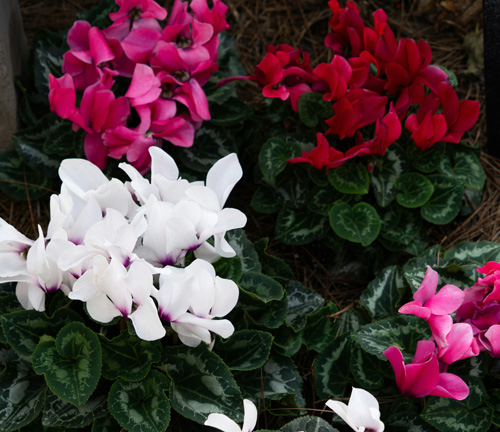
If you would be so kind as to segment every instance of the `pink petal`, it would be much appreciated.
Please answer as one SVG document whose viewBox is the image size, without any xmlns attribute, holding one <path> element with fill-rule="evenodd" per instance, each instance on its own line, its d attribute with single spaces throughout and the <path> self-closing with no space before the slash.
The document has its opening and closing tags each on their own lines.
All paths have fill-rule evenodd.
<svg viewBox="0 0 500 432">
<path fill-rule="evenodd" d="M 431 395 L 452 398 L 452 399 L 461 400 L 465 399 L 469 394 L 469 389 L 464 381 L 456 375 L 448 373 L 441 373 L 439 376 L 439 380 L 437 385 L 429 394 Z"/>
</svg>

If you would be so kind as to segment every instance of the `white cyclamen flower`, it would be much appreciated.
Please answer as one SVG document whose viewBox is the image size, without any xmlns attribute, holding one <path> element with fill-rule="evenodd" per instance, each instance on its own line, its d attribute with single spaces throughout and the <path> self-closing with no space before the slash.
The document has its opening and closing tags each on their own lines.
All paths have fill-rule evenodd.
<svg viewBox="0 0 500 432">
<path fill-rule="evenodd" d="M 350 399 L 347 405 L 341 402 L 330 400 L 326 402 L 326 405 L 342 418 L 352 429 L 358 432 L 382 432 L 385 424 L 380 421 L 380 413 L 378 401 L 375 397 L 365 390 L 353 387 Z"/>
<path fill-rule="evenodd" d="M 108 208 L 113 208 L 125 216 L 130 218 L 134 216 L 138 207 L 134 202 L 131 194 L 125 185 L 119 180 L 115 178 L 109 180 L 98 167 L 86 160 L 82 159 L 66 159 L 61 162 L 59 170 L 59 176 L 63 182 L 61 186 L 61 194 L 68 195 L 72 197 L 74 209 L 73 213 L 78 214 L 92 196 L 104 212 Z"/>
<path fill-rule="evenodd" d="M 193 347 L 199 345 L 202 341 L 207 344 L 211 344 L 211 332 L 215 333 L 226 339 L 234 333 L 234 327 L 230 321 L 226 319 L 221 320 L 215 319 L 227 315 L 236 305 L 239 293 L 238 287 L 233 281 L 216 276 L 213 266 L 208 262 L 201 260 L 195 260 L 187 267 L 183 269 L 168 267 L 168 271 L 160 274 L 160 290 L 154 290 L 152 294 L 158 302 L 158 308 L 161 319 L 170 323 L 173 330 L 179 335 L 179 339 L 186 345 Z"/>
<path fill-rule="evenodd" d="M 21 233 L 15 228 L 0 217 L 0 283 L 15 281 L 18 279 L 11 279 L 18 275 L 26 273 L 26 265 L 25 252 L 31 247 L 34 242 Z"/>
<path fill-rule="evenodd" d="M 132 263 L 127 270 L 119 260 L 113 260 L 109 262 L 103 255 L 96 255 L 92 260 L 92 267 L 88 270 L 74 283 L 72 292 L 68 294 L 69 298 L 86 302 L 87 311 L 91 317 L 97 321 L 104 323 L 109 322 L 119 315 L 131 319 L 138 337 L 145 340 L 155 340 L 165 336 L 165 330 L 160 321 L 154 301 L 150 296 L 153 289 L 153 277 L 149 267 L 144 263 L 137 261 Z"/>
<path fill-rule="evenodd" d="M 244 399 L 244 420 L 241 429 L 238 424 L 224 414 L 216 413 L 210 414 L 204 424 L 207 426 L 211 426 L 224 432 L 252 432 L 256 426 L 257 420 L 257 410 L 254 404 L 249 399 Z"/>
<path fill-rule="evenodd" d="M 8 253 L 0 253 L 0 258 L 5 257 L 8 265 L 7 271 L 0 272 L 0 282 L 18 282 L 16 288 L 16 294 L 19 301 L 25 309 L 34 309 L 38 311 L 45 311 L 45 295 L 60 289 L 67 294 L 70 290 L 63 280 L 63 272 L 58 268 L 57 263 L 59 255 L 59 250 L 55 245 L 50 242 L 47 245 L 41 227 L 38 226 L 39 238 L 29 247 L 25 259 L 17 252 L 13 250 Z M 16 237 L 20 240 L 18 248 L 22 248 L 25 244 L 21 237 Z M 3 244 L 3 248 L 8 250 L 7 244 Z M 19 260 L 24 261 L 24 264 L 18 263 Z M 9 272 L 14 274 L 8 276 Z M 13 248 L 15 244 L 11 242 Z"/>
</svg>

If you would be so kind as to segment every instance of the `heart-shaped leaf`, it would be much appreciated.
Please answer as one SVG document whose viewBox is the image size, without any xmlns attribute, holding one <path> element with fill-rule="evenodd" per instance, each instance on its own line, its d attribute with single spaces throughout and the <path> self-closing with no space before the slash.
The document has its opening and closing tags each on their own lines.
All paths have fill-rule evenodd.
<svg viewBox="0 0 500 432">
<path fill-rule="evenodd" d="M 241 408 L 243 401 L 240 391 L 229 369 L 219 356 L 209 350 L 207 346 L 203 344 L 195 348 L 183 346 L 165 348 L 164 354 L 165 365 L 172 380 L 170 392 L 170 398 L 173 408 L 183 416 L 199 423 L 203 424 L 210 413 L 214 412 L 224 414 L 238 422 L 242 420 Z"/>
<path fill-rule="evenodd" d="M 42 409 L 47 388 L 43 379 L 34 373 L 30 363 L 20 358 L 11 350 L 8 361 L 2 361 L 5 367 L 0 375 L 0 427 L 3 432 L 13 432 L 30 423 L 38 416 Z"/>
<path fill-rule="evenodd" d="M 300 146 L 292 141 L 286 141 L 277 137 L 270 138 L 263 144 L 259 154 L 259 166 L 264 176 L 269 179 L 273 179 L 285 169 L 289 160 L 300 155 L 301 153 Z"/>
<path fill-rule="evenodd" d="M 391 203 L 396 197 L 397 192 L 395 184 L 397 178 L 409 169 L 409 162 L 400 146 L 396 144 L 392 144 L 387 150 L 385 155 L 378 161 L 370 175 L 370 180 L 377 202 L 381 207 L 385 207 Z"/>
<path fill-rule="evenodd" d="M 270 333 L 253 330 L 243 330 L 232 333 L 234 334 L 226 340 L 218 341 L 215 347 L 215 352 L 220 355 L 226 365 L 232 370 L 241 370 L 243 371 L 256 369 L 262 366 L 268 359 L 270 352 L 273 338 Z"/>
<path fill-rule="evenodd" d="M 329 170 L 327 175 L 329 181 L 335 189 L 344 194 L 367 194 L 369 190 L 369 176 L 365 165 L 356 161 L 349 161 L 337 168 Z"/>
<path fill-rule="evenodd" d="M 151 364 L 159 361 L 161 357 L 161 343 L 158 341 L 145 341 L 124 331 L 118 336 L 110 340 L 100 335 L 103 357 L 102 374 L 106 379 L 113 380 L 120 378 L 130 381 L 136 381 L 144 379 L 150 370 Z"/>
<path fill-rule="evenodd" d="M 296 245 L 306 244 L 320 238 L 324 234 L 327 227 L 326 219 L 320 215 L 312 214 L 308 211 L 304 209 L 292 209 L 285 207 L 279 212 L 276 224 L 276 235 L 277 239 L 287 244 Z"/>
<path fill-rule="evenodd" d="M 133 432 L 164 432 L 168 427 L 170 420 L 170 404 L 168 399 L 164 392 L 169 388 L 169 380 L 165 375 L 157 371 L 151 371 L 145 379 L 137 382 L 129 382 L 120 379 L 113 384 L 109 392 L 108 401 L 109 410 L 113 416 L 122 427 L 128 431 Z"/>
<path fill-rule="evenodd" d="M 421 208 L 421 215 L 427 221 L 437 225 L 442 225 L 450 223 L 459 213 L 464 192 L 464 186 L 459 180 L 449 177 L 442 176 L 437 174 L 427 177 L 434 187 L 434 191 L 431 197 Z"/>
<path fill-rule="evenodd" d="M 48 387 L 60 398 L 77 406 L 83 406 L 97 386 L 101 373 L 102 351 L 97 335 L 78 321 L 66 325 L 58 332 L 55 342 L 51 337 L 47 340 L 42 339 L 33 353 L 33 367 L 36 373 L 44 374 Z"/>
<path fill-rule="evenodd" d="M 49 318 L 46 314 L 33 310 L 22 310 L 3 315 L 0 319 L 7 340 L 14 350 L 21 355 L 28 356 L 32 355 L 41 337 L 44 335 L 55 337 L 59 331 L 66 324 L 77 321 L 82 321 L 82 318 L 74 311 L 67 309 L 56 310 L 53 317 Z"/>
<path fill-rule="evenodd" d="M 331 103 L 323 100 L 323 94 L 314 92 L 308 92 L 302 94 L 299 99 L 298 110 L 300 119 L 307 127 L 316 127 L 321 119 L 324 119 L 332 115 L 332 108 Z"/>
<path fill-rule="evenodd" d="M 329 215 L 330 224 L 335 233 L 340 237 L 355 243 L 361 243 L 364 247 L 370 244 L 378 237 L 381 227 L 381 221 L 376 209 L 367 203 L 362 202 L 355 205 L 351 208 L 346 202 L 338 202 L 332 206 Z"/>
<path fill-rule="evenodd" d="M 397 194 L 396 198 L 398 203 L 402 206 L 408 208 L 415 208 L 420 207 L 426 203 L 433 194 L 434 188 L 431 182 L 423 175 L 415 172 L 402 174 L 397 180 L 395 184 L 398 190 L 403 191 Z"/>
</svg>

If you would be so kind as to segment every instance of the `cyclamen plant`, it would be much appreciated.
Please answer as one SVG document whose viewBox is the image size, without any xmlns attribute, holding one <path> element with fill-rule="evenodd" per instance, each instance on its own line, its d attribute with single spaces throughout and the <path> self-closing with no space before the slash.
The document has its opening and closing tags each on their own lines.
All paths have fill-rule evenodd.
<svg viewBox="0 0 500 432">
<path fill-rule="evenodd" d="M 151 181 L 144 179 L 134 167 L 124 164 L 121 168 L 131 176 L 128 186 L 116 179 L 108 180 L 96 166 L 85 160 L 67 159 L 61 164 L 60 175 L 62 181 L 61 194 L 51 196 L 51 217 L 46 238 L 39 227 L 39 239 L 32 241 L 1 220 L 2 257 L 8 264 L 0 272 L 0 283 L 17 282 L 16 295 L 23 308 L 44 311 L 46 294 L 60 290 L 73 300 L 83 301 L 90 316 L 98 322 L 107 323 L 118 317 L 130 319 L 139 338 L 146 340 L 161 339 L 166 333 L 161 321 L 168 322 L 185 345 L 196 346 L 202 341 L 209 344 L 213 341 L 210 331 L 227 339 L 235 329 L 228 320 L 211 320 L 227 315 L 238 302 L 238 288 L 234 282 L 218 277 L 210 263 L 220 257 L 230 258 L 236 254 L 224 238 L 226 231 L 243 227 L 247 219 L 241 211 L 223 207 L 230 192 L 243 173 L 235 154 L 229 155 L 214 165 L 208 174 L 206 184 L 181 179 L 175 162 L 160 149 L 153 146 L 150 150 L 153 163 Z M 186 254 L 191 251 L 196 259 L 184 268 Z M 158 288 L 153 285 L 153 275 L 159 275 Z M 207 242 L 213 237 L 213 245 Z"/>
<path fill-rule="evenodd" d="M 193 145 L 194 133 L 210 116 L 207 99 L 202 88 L 218 68 L 217 62 L 218 34 L 229 27 L 225 19 L 227 7 L 219 0 L 215 0 L 211 9 L 205 0 L 194 0 L 189 3 L 176 0 L 167 18 L 167 11 L 153 0 L 116 0 L 119 10 L 108 15 L 114 24 L 102 30 L 86 21 L 76 21 L 68 32 L 67 40 L 70 50 L 65 53 L 62 68 L 64 75 L 58 79 L 50 75 L 49 91 L 50 109 L 64 119 L 70 119 L 76 132 L 80 128 L 85 131 L 84 148 L 86 158 L 102 169 L 106 167 L 108 157 L 120 160 L 125 155 L 128 162 L 143 173 L 150 169 L 149 147 L 162 145 L 165 140 L 176 146 L 189 147 Z M 82 92 L 81 102 L 77 104 L 77 92 Z"/>
<path fill-rule="evenodd" d="M 325 47 L 333 57 L 331 61 L 312 66 L 308 52 L 288 45 L 268 46 L 266 54 L 252 75 L 234 77 L 221 81 L 252 80 L 261 86 L 264 97 L 285 101 L 292 110 L 287 113 L 274 102 L 264 114 L 274 119 L 275 124 L 261 133 L 268 138 L 259 153 L 260 185 L 252 200 L 253 209 L 266 213 L 278 212 L 276 236 L 287 244 L 303 244 L 319 239 L 338 250 L 343 240 L 367 246 L 375 242 L 392 251 L 419 254 L 428 243 L 423 221 L 433 224 L 448 224 L 461 213 L 465 214 L 480 202 L 485 175 L 474 149 L 464 144 L 463 136 L 477 121 L 480 108 L 478 101 L 460 100 L 455 90 L 456 78 L 442 68 L 431 64 L 432 54 L 427 42 L 403 38 L 397 39 L 387 22 L 387 13 L 379 9 L 373 15 L 373 28 L 366 26 L 355 4 L 350 0 L 343 9 L 336 0 L 328 2 L 332 13 L 329 25 L 331 32 L 325 37 Z"/>
</svg>

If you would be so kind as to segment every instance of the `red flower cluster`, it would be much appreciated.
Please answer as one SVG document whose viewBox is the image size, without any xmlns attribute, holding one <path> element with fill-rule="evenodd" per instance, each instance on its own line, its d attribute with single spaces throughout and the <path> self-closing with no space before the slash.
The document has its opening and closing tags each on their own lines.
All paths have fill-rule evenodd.
<svg viewBox="0 0 500 432">
<path fill-rule="evenodd" d="M 201 126 L 202 121 L 210 119 L 207 99 L 202 87 L 217 69 L 218 33 L 229 27 L 225 19 L 227 7 L 219 0 L 213 0 L 213 8 L 209 8 L 206 0 L 191 0 L 190 4 L 176 0 L 164 28 L 158 22 L 167 18 L 167 11 L 153 0 L 116 0 L 119 10 L 109 15 L 114 24 L 102 31 L 85 21 L 76 21 L 68 33 L 67 40 L 70 50 L 64 54 L 63 70 L 66 74 L 59 78 L 50 77 L 49 101 L 52 110 L 61 117 L 72 120 L 75 130 L 82 127 L 87 133 L 83 147 L 87 158 L 102 169 L 106 166 L 108 156 L 119 160 L 125 155 L 128 161 L 143 173 L 150 167 L 149 146 L 160 146 L 163 139 L 177 146 L 190 147 L 193 143 L 195 130 Z M 128 89 L 124 95 L 116 96 L 113 89 L 119 77 L 127 78 Z M 76 107 L 76 91 L 83 91 L 80 107 Z"/>
<path fill-rule="evenodd" d="M 325 45 L 335 53 L 331 63 L 322 63 L 312 69 L 308 53 L 285 45 L 269 46 L 267 54 L 256 67 L 253 75 L 230 79 L 254 79 L 263 89 L 263 95 L 289 101 L 294 111 L 298 111 L 298 102 L 301 95 L 308 92 L 318 92 L 323 94 L 323 99 L 332 103 L 333 117 L 325 121 L 329 127 L 326 133 L 334 136 L 339 140 L 356 136 L 354 146 L 344 153 L 337 150 L 327 152 L 324 138 L 318 137 L 318 147 L 288 162 L 293 163 L 306 162 L 317 168 L 335 168 L 354 156 L 367 155 L 383 155 L 388 147 L 400 137 L 403 123 L 418 148 L 424 151 L 437 142 L 447 142 L 458 143 L 464 134 L 478 120 L 479 102 L 467 100 L 460 102 L 456 93 L 449 83 L 448 74 L 438 67 L 430 65 L 432 57 L 429 45 L 423 41 L 417 43 L 413 40 L 403 38 L 398 41 L 387 23 L 387 15 L 380 9 L 373 14 L 374 25 L 372 29 L 365 25 L 355 4 L 350 0 L 345 8 L 341 8 L 337 0 L 329 0 L 329 5 L 333 13 L 328 25 L 332 30 L 325 39 Z M 369 125 L 375 125 L 375 133 L 366 138 L 367 132 L 363 128 Z M 407 115 L 410 107 L 416 108 L 416 114 Z"/>
</svg>

